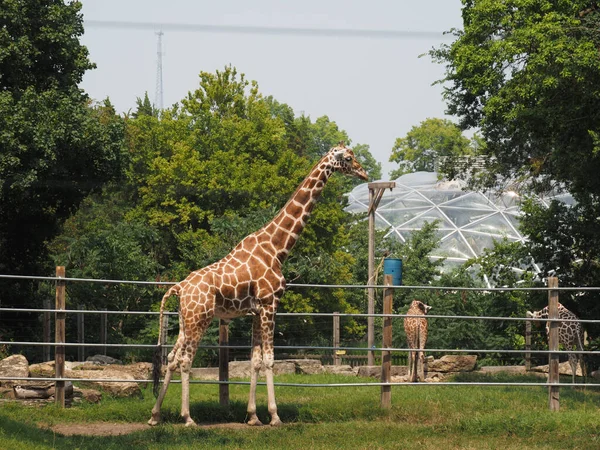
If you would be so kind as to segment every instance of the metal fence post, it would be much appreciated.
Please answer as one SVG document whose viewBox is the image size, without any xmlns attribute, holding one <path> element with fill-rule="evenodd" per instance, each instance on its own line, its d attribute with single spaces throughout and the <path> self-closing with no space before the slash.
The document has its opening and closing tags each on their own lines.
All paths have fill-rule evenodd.
<svg viewBox="0 0 600 450">
<path fill-rule="evenodd" d="M 102 344 L 106 344 L 107 342 L 107 313 L 102 313 L 100 316 L 100 343 Z M 105 346 L 101 347 L 102 354 L 105 356 L 107 355 L 107 348 L 108 347 Z M 103 311 L 106 311 L 106 308 L 102 308 Z"/>
<path fill-rule="evenodd" d="M 52 306 L 51 299 L 47 297 L 44 301 L 44 309 L 46 310 L 43 314 L 43 339 L 45 343 L 50 343 L 52 338 L 51 314 L 49 310 L 53 309 Z M 51 346 L 46 344 L 43 348 L 43 361 L 47 362 L 51 360 Z"/>
<path fill-rule="evenodd" d="M 525 369 L 527 372 L 531 371 L 531 352 L 530 354 L 531 346 L 531 332 L 532 328 L 531 321 L 525 321 L 525 348 L 527 351 L 525 354 Z"/>
<path fill-rule="evenodd" d="M 64 377 L 65 354 L 65 346 L 60 344 L 65 344 L 65 323 L 66 313 L 62 312 L 55 312 L 55 319 L 55 377 L 60 378 Z M 56 280 L 56 310 L 65 310 L 65 281 L 61 280 Z M 56 404 L 63 408 L 65 407 L 65 381 L 55 381 L 55 400 Z M 65 266 L 56 266 L 56 277 L 61 278 L 65 277 Z"/>
<path fill-rule="evenodd" d="M 559 395 L 559 354 L 555 353 L 550 353 L 549 358 L 549 364 L 548 381 L 551 385 L 549 387 L 549 407 L 551 411 L 558 411 L 560 406 Z M 548 322 L 549 330 L 549 348 L 550 352 L 558 351 L 559 345 L 559 329 L 560 323 L 553 321 Z M 549 290 L 548 299 L 549 303 L 548 314 L 548 319 L 558 319 L 558 304 L 559 290 Z M 548 288 L 558 288 L 558 279 L 555 277 L 548 277 Z"/>
<path fill-rule="evenodd" d="M 391 351 L 385 350 L 382 353 L 381 383 L 391 383 Z M 382 348 L 392 348 L 392 317 L 384 317 L 383 322 L 383 337 Z M 383 310 L 383 314 L 392 314 L 393 294 L 393 289 L 389 288 L 384 288 Z M 387 409 L 391 408 L 391 385 L 382 385 L 381 390 L 381 407 Z M 386 274 L 384 277 L 384 285 L 389 286 L 393 285 L 392 276 Z"/>
<path fill-rule="evenodd" d="M 341 356 L 338 349 L 340 345 L 340 319 L 339 312 L 333 312 L 333 345 L 334 349 L 333 358 L 333 365 L 341 365 Z"/>
<path fill-rule="evenodd" d="M 77 315 L 77 342 L 82 345 L 85 341 L 84 314 L 80 311 Z M 78 346 L 77 350 L 78 356 L 78 361 L 82 362 L 85 361 L 85 350 L 84 346 Z M 81 311 L 85 310 L 85 306 L 79 304 L 78 309 Z"/>
</svg>

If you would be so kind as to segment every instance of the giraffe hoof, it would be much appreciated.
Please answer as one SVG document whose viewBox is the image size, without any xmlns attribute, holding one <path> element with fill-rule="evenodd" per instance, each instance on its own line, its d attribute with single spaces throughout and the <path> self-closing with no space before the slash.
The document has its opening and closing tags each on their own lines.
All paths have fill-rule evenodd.
<svg viewBox="0 0 600 450">
<path fill-rule="evenodd" d="M 160 424 L 161 420 L 160 421 L 160 416 L 155 417 L 154 414 L 149 421 L 146 423 L 151 426 L 155 426 L 159 424 Z"/>
<path fill-rule="evenodd" d="M 250 419 L 247 423 L 250 426 L 261 426 L 264 424 L 258 419 L 259 418 L 255 416 L 251 418 Z"/>
<path fill-rule="evenodd" d="M 192 427 L 196 426 L 196 424 L 194 420 L 188 417 L 185 421 L 184 426 L 187 427 Z"/>
<path fill-rule="evenodd" d="M 278 416 L 274 418 L 273 417 L 269 424 L 272 427 L 278 427 L 283 425 L 283 423 Z"/>
</svg>

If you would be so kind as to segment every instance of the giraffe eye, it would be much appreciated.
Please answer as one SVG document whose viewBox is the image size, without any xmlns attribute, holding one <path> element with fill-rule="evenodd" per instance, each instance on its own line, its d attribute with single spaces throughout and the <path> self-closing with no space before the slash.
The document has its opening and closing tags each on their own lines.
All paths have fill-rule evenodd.
<svg viewBox="0 0 600 450">
<path fill-rule="evenodd" d="M 346 156 L 345 159 L 345 161 L 350 162 L 352 159 L 352 157 L 350 156 Z"/>
</svg>

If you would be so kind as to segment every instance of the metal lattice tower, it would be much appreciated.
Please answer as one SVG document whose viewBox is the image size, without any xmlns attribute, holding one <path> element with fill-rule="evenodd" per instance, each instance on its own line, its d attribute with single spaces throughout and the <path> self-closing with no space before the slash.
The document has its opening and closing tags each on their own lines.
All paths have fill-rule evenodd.
<svg viewBox="0 0 600 450">
<path fill-rule="evenodd" d="M 159 110 L 159 111 L 163 109 L 163 87 L 162 64 L 162 58 L 163 54 L 162 47 L 162 36 L 165 34 L 161 31 L 154 33 L 158 36 L 157 45 L 157 62 L 156 83 L 154 105 L 155 108 Z"/>
</svg>

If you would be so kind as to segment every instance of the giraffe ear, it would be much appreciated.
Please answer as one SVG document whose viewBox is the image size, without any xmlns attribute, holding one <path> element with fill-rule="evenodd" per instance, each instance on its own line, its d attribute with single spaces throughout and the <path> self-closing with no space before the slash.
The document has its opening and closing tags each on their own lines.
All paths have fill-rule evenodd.
<svg viewBox="0 0 600 450">
<path fill-rule="evenodd" d="M 345 151 L 345 149 L 340 149 L 336 147 L 333 154 L 335 159 L 341 161 L 344 159 Z"/>
</svg>

